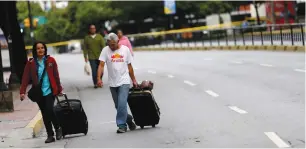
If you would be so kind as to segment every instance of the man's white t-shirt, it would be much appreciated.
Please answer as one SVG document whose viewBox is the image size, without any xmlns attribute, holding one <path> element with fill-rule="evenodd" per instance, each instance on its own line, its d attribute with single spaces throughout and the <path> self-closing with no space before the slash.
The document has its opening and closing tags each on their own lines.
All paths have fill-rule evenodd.
<svg viewBox="0 0 306 149">
<path fill-rule="evenodd" d="M 132 62 L 132 56 L 128 47 L 123 45 L 121 45 L 120 48 L 114 51 L 113 51 L 107 46 L 103 48 L 99 58 L 100 61 L 104 61 L 107 66 L 108 74 L 108 80 L 110 87 L 118 87 L 124 84 L 130 84 L 130 78 L 129 74 L 128 65 L 129 64 Z"/>
</svg>

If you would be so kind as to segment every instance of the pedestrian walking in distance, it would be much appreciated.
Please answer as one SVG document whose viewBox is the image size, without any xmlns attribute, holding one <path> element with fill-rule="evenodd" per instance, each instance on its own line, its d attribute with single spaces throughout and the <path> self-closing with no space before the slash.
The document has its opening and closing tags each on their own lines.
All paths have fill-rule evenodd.
<svg viewBox="0 0 306 149">
<path fill-rule="evenodd" d="M 34 94 L 36 102 L 40 109 L 42 114 L 43 120 L 48 136 L 44 143 L 55 142 L 54 133 L 52 126 L 52 124 L 54 128 L 56 133 L 56 139 L 59 140 L 62 138 L 62 130 L 60 126 L 57 118 L 53 109 L 54 106 L 55 96 L 62 95 L 62 91 L 63 89 L 60 82 L 58 67 L 55 59 L 47 54 L 47 49 L 46 45 L 42 42 L 36 42 L 33 46 L 32 53 L 34 58 L 29 59 L 26 64 L 23 75 L 22 80 L 20 91 L 21 100 L 25 100 L 26 89 L 31 80 L 32 82 L 32 89 L 37 86 L 39 87 L 38 90 L 42 94 L 38 95 L 37 93 Z M 29 97 L 30 92 L 28 92 Z M 32 101 L 35 99 L 31 99 Z"/>
<path fill-rule="evenodd" d="M 119 44 L 127 46 L 129 48 L 132 55 L 134 58 L 134 52 L 133 54 L 132 46 L 129 40 L 126 36 L 124 36 L 122 31 L 120 30 L 117 31 L 117 35 L 119 38 Z"/>
<path fill-rule="evenodd" d="M 117 44 L 119 43 L 119 39 L 117 35 L 113 33 L 109 33 L 107 37 L 108 46 L 104 47 L 99 58 L 100 62 L 97 75 L 98 85 L 101 86 L 103 85 L 102 78 L 103 73 L 105 64 L 107 65 L 108 73 L 108 82 L 110 87 L 110 91 L 117 111 L 116 119 L 116 123 L 118 128 L 117 133 L 123 133 L 127 131 L 127 125 L 131 131 L 137 128 L 133 121 L 133 117 L 128 113 L 127 106 L 128 105 L 127 101 L 129 93 L 131 79 L 134 87 L 137 87 L 137 82 L 135 78 L 133 69 L 132 64 L 132 56 L 129 48 L 123 45 Z"/>
<path fill-rule="evenodd" d="M 96 29 L 95 25 L 90 25 L 89 28 L 89 33 L 86 37 L 85 35 L 84 43 L 84 47 L 83 52 L 85 60 L 85 62 L 87 62 L 89 61 L 91 67 L 92 73 L 92 78 L 94 86 L 94 88 L 97 88 L 97 71 L 99 64 L 99 58 L 101 51 L 105 45 L 105 39 L 100 34 L 96 33 Z"/>
</svg>

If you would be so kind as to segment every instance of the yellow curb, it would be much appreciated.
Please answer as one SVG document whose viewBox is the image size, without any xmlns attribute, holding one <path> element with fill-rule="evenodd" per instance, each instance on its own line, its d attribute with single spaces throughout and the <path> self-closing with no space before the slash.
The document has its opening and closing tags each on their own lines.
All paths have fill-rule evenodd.
<svg viewBox="0 0 306 149">
<path fill-rule="evenodd" d="M 36 137 L 39 133 L 43 127 L 44 126 L 42 117 L 41 112 L 40 110 L 36 115 L 30 122 L 26 127 L 27 128 L 31 128 L 33 130 L 32 135 L 34 137 Z"/>
<path fill-rule="evenodd" d="M 286 46 L 276 46 L 275 50 L 278 51 L 285 51 Z"/>
<path fill-rule="evenodd" d="M 295 46 L 287 46 L 286 51 L 296 51 L 297 47 Z"/>
<path fill-rule="evenodd" d="M 297 51 L 301 52 L 305 52 L 306 48 L 305 50 L 305 46 L 298 46 L 297 49 Z"/>
<path fill-rule="evenodd" d="M 273 46 L 267 46 L 266 50 L 273 51 L 274 51 Z"/>
</svg>

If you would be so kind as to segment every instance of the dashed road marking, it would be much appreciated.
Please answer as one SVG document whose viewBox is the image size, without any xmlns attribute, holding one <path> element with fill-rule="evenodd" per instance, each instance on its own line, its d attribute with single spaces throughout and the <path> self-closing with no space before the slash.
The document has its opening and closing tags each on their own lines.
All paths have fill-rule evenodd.
<svg viewBox="0 0 306 149">
<path fill-rule="evenodd" d="M 173 78 L 175 76 L 171 75 L 168 75 L 169 78 Z"/>
<path fill-rule="evenodd" d="M 205 92 L 210 95 L 214 97 L 218 97 L 219 95 L 211 90 L 206 90 Z"/>
<path fill-rule="evenodd" d="M 156 71 L 148 70 L 148 73 L 156 74 Z"/>
<path fill-rule="evenodd" d="M 306 70 L 300 69 L 294 69 L 294 71 L 301 72 L 306 72 Z"/>
<path fill-rule="evenodd" d="M 190 85 L 190 86 L 194 86 L 197 85 L 187 80 L 184 80 L 184 83 Z"/>
<path fill-rule="evenodd" d="M 239 61 L 231 61 L 232 63 L 241 64 L 243 63 Z"/>
<path fill-rule="evenodd" d="M 203 60 L 208 61 L 212 60 L 212 58 L 206 58 Z"/>
<path fill-rule="evenodd" d="M 269 67 L 273 67 L 273 65 L 267 64 L 259 64 L 262 66 Z"/>
<path fill-rule="evenodd" d="M 241 114 L 245 114 L 248 113 L 248 112 L 239 108 L 235 106 L 228 106 L 230 109 Z"/>
<path fill-rule="evenodd" d="M 116 123 L 116 121 L 111 121 L 107 122 L 101 122 L 98 124 L 105 124 Z"/>
<path fill-rule="evenodd" d="M 275 143 L 273 144 L 275 144 L 280 148 L 289 148 L 290 146 L 283 141 L 275 132 L 264 132 L 267 137 L 272 141 Z"/>
<path fill-rule="evenodd" d="M 133 68 L 136 70 L 139 68 L 135 67 Z"/>
</svg>

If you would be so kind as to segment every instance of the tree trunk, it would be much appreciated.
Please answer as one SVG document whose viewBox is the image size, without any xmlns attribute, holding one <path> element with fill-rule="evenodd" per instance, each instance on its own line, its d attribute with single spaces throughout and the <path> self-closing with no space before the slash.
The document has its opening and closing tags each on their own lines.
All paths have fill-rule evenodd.
<svg viewBox="0 0 306 149">
<path fill-rule="evenodd" d="M 256 2 L 254 0 L 254 5 L 256 13 L 257 23 L 257 25 L 260 25 L 260 19 L 258 10 L 258 6 Z"/>
</svg>

